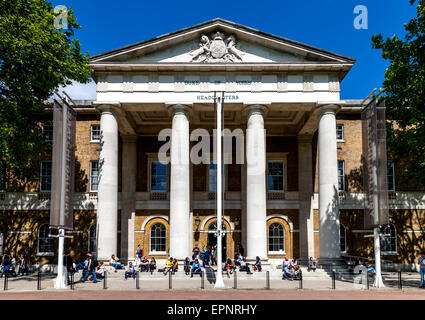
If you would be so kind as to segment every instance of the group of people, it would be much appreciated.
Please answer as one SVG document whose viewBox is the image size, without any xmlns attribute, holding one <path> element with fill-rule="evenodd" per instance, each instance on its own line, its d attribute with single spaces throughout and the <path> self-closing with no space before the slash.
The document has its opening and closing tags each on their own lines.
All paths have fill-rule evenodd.
<svg viewBox="0 0 425 320">
<path fill-rule="evenodd" d="M 299 278 L 301 274 L 301 269 L 298 263 L 297 258 L 291 259 L 287 257 L 285 257 L 282 264 L 282 279 L 286 279 L 293 280 L 299 279 Z M 317 265 L 318 264 L 314 265 L 317 266 Z"/>
<path fill-rule="evenodd" d="M 4 254 L 1 260 L 1 277 L 2 277 L 6 274 L 11 274 L 16 275 L 16 267 L 18 264 L 18 271 L 17 275 L 22 275 L 22 276 L 26 275 L 30 272 L 29 271 L 26 258 L 24 253 L 21 253 L 20 256 L 18 263 L 16 263 L 16 258 L 12 255 L 10 256 L 6 254 Z"/>
</svg>

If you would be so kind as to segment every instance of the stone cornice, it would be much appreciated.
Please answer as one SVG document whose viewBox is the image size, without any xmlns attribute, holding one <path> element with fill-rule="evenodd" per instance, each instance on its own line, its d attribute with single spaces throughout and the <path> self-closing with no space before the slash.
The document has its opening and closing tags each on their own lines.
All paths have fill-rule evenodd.
<svg viewBox="0 0 425 320">
<path fill-rule="evenodd" d="M 336 72 L 341 71 L 348 72 L 353 65 L 352 63 L 344 63 L 340 64 L 336 63 L 317 62 L 301 63 L 277 63 L 273 62 L 267 63 L 166 63 L 160 62 L 162 63 L 92 63 L 91 66 L 96 72 L 109 71 L 119 71 L 123 72 L 136 71 L 149 71 L 153 72 L 164 71 L 245 71 L 257 72 L 266 71 L 323 71 Z"/>
</svg>

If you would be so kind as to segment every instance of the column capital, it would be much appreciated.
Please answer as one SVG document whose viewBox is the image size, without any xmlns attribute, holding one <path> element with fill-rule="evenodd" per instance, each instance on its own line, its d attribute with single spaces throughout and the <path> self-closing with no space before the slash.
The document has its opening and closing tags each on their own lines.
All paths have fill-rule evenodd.
<svg viewBox="0 0 425 320">
<path fill-rule="evenodd" d="M 118 116 L 118 114 L 122 113 L 121 104 L 120 102 L 110 102 L 94 101 L 92 104 L 95 108 L 101 112 L 110 111 L 115 112 Z"/>
<path fill-rule="evenodd" d="M 254 113 L 262 113 L 260 114 L 264 116 L 267 114 L 268 110 L 268 105 L 271 103 L 263 102 L 261 103 L 245 103 L 243 109 L 243 111 L 247 112 L 249 116 L 250 115 Z"/>
<path fill-rule="evenodd" d="M 188 103 L 182 102 L 181 103 L 175 102 L 169 102 L 171 103 L 166 103 L 169 115 L 172 116 L 178 113 L 182 113 L 186 115 L 187 116 L 191 113 L 192 109 L 192 103 Z"/>
<path fill-rule="evenodd" d="M 138 136 L 136 135 L 132 135 L 124 134 L 126 135 L 121 135 L 121 140 L 122 138 L 123 143 L 136 143 L 137 141 Z"/>
<path fill-rule="evenodd" d="M 336 114 L 345 103 L 344 101 L 336 101 L 332 102 L 324 101 L 320 101 L 316 103 L 316 107 L 315 112 L 318 113 L 319 117 L 319 118 L 325 113 L 331 113 Z"/>
</svg>

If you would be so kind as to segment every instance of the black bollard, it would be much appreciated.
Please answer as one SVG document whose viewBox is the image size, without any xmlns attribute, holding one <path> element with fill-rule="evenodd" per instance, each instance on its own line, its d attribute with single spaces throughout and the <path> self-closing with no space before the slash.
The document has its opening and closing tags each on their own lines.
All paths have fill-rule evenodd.
<svg viewBox="0 0 425 320">
<path fill-rule="evenodd" d="M 38 272 L 37 277 L 37 290 L 41 290 L 41 272 Z"/>
<path fill-rule="evenodd" d="M 104 273 L 103 289 L 107 289 L 107 272 Z"/>
<path fill-rule="evenodd" d="M 5 291 L 8 290 L 8 275 L 9 274 L 5 273 L 4 285 L 4 289 Z"/>
<path fill-rule="evenodd" d="M 266 289 L 270 289 L 270 278 L 269 271 L 266 271 Z"/>
<path fill-rule="evenodd" d="M 136 289 L 140 289 L 139 284 L 139 271 L 137 271 L 136 274 Z"/>
<path fill-rule="evenodd" d="M 302 272 L 300 272 L 299 281 L 299 289 L 303 289 L 303 285 Z"/>
<path fill-rule="evenodd" d="M 335 271 L 332 271 L 332 289 L 336 289 L 336 276 Z"/>
<path fill-rule="evenodd" d="M 204 271 L 203 273 L 201 269 L 200 273 L 201 271 L 201 289 L 205 289 L 204 284 Z"/>
<path fill-rule="evenodd" d="M 398 275 L 399 289 L 402 290 L 402 274 L 400 270 L 398 273 Z"/>
<path fill-rule="evenodd" d="M 366 287 L 368 291 L 369 289 L 369 277 L 366 271 Z"/>
<path fill-rule="evenodd" d="M 169 271 L 169 289 L 172 289 L 172 273 L 173 272 Z"/>
<path fill-rule="evenodd" d="M 71 283 L 70 284 L 71 290 L 74 290 L 74 271 L 72 271 L 71 274 Z"/>
<path fill-rule="evenodd" d="M 234 274 L 234 285 L 233 289 L 237 289 L 237 273 L 235 269 Z"/>
</svg>

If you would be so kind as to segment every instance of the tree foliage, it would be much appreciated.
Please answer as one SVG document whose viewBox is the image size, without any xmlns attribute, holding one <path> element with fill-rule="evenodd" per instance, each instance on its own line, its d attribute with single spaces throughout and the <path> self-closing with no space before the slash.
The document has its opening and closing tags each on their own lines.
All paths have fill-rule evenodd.
<svg viewBox="0 0 425 320">
<path fill-rule="evenodd" d="M 372 47 L 382 50 L 382 57 L 390 62 L 390 66 L 386 70 L 384 83 L 387 117 L 394 123 L 388 135 L 388 142 L 389 150 L 395 161 L 401 161 L 405 169 L 404 177 L 421 185 L 425 185 L 425 0 L 410 0 L 410 5 L 416 5 L 417 16 L 404 25 L 406 32 L 404 40 L 400 39 L 395 35 L 384 40 L 381 34 L 372 36 Z"/>
<path fill-rule="evenodd" d="M 67 13 L 67 29 L 56 28 L 59 14 L 54 12 L 52 4 L 43 0 L 0 0 L 0 158 L 4 166 L 13 168 L 15 178 L 30 180 L 38 179 L 39 173 L 38 162 L 47 155 L 49 149 L 42 135 L 40 124 L 46 119 L 46 108 L 50 106 L 48 100 L 60 86 L 70 85 L 72 79 L 86 84 L 90 78 L 89 55 L 81 53 L 80 42 L 74 38 L 74 30 L 81 28 L 77 23 L 71 8 Z"/>
</svg>

